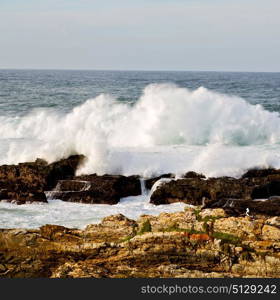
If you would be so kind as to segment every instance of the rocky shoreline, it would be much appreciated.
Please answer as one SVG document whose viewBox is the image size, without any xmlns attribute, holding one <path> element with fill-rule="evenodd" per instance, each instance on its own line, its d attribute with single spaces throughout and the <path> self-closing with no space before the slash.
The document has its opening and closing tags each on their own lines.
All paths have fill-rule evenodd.
<svg viewBox="0 0 280 300">
<path fill-rule="evenodd" d="M 135 221 L 129 219 L 122 215 L 117 215 L 104 218 L 100 224 L 87 226 L 84 230 L 72 229 L 54 225 L 46 225 L 36 230 L 16 229 L 0 229 L 0 277 L 31 277 L 72 278 L 93 277 L 98 278 L 159 277 L 280 277 L 280 217 L 229 217 L 223 209 L 206 209 L 188 208 L 184 211 L 177 213 L 163 213 L 157 217 L 145 215 Z"/>
<path fill-rule="evenodd" d="M 76 171 L 86 158 L 81 155 L 74 155 L 50 164 L 40 158 L 33 162 L 0 166 L 0 200 L 17 204 L 27 204 L 35 202 L 47 202 L 47 198 L 54 198 L 70 202 L 77 202 L 93 204 L 116 204 L 124 197 L 141 195 L 142 189 L 139 175 L 126 176 L 120 175 L 100 175 L 94 174 L 75 176 Z M 145 188 L 151 191 L 150 202 L 155 205 L 168 204 L 176 202 L 181 202 L 192 205 L 201 205 L 206 208 L 223 208 L 233 215 L 245 214 L 248 209 L 254 214 L 259 213 L 272 216 L 280 214 L 280 169 L 254 169 L 248 171 L 240 178 L 227 177 L 207 178 L 202 174 L 198 174 L 194 172 L 188 172 L 179 178 L 175 178 L 175 174 L 164 174 L 156 177 L 141 179 Z"/>
<path fill-rule="evenodd" d="M 223 177 L 215 178 L 207 178 L 202 174 L 189 172 L 177 179 L 173 174 L 164 174 L 160 176 L 143 180 L 138 176 L 107 175 L 99 176 L 95 174 L 76 176 L 76 171 L 86 157 L 75 155 L 51 164 L 37 158 L 36 162 L 0 166 L 0 200 L 20 204 L 47 202 L 47 198 L 58 198 L 64 201 L 94 204 L 117 204 L 123 197 L 140 195 L 144 187 L 150 191 L 150 202 L 156 205 L 182 202 L 193 205 L 178 213 L 163 213 L 158 216 L 143 215 L 137 221 L 129 219 L 122 215 L 115 215 L 104 218 L 100 224 L 89 225 L 83 230 L 54 225 L 46 225 L 36 229 L 0 229 L 0 277 L 50 277 L 54 278 L 75 277 L 194 277 L 280 277 L 280 169 L 249 170 L 240 178 Z"/>
</svg>

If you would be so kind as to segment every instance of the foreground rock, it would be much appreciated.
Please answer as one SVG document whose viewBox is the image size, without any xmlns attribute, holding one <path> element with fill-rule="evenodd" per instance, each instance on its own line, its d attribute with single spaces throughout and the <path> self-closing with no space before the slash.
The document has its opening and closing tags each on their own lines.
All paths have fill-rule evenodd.
<svg viewBox="0 0 280 300">
<path fill-rule="evenodd" d="M 187 209 L 186 211 L 170 214 L 164 213 L 157 217 L 153 216 L 142 216 L 137 222 L 120 215 L 106 217 L 99 225 L 89 225 L 85 230 L 71 229 L 55 225 L 46 225 L 37 230 L 14 229 L 4 229 L 0 231 L 0 277 L 46 277 L 59 278 L 74 277 L 78 278 L 85 277 L 109 277 L 113 278 L 136 277 L 280 277 L 280 221 L 279 217 L 270 218 L 262 216 L 257 218 L 243 217 L 228 217 L 224 209 Z"/>
<path fill-rule="evenodd" d="M 129 176 L 129 177 L 118 175 L 107 175 L 99 176 L 95 174 L 89 175 L 76 177 L 71 180 L 59 180 L 56 187 L 53 191 L 48 193 L 48 197 L 70 202 L 77 202 L 95 204 L 117 204 L 121 198 L 131 196 L 136 196 L 141 194 L 141 184 L 138 176 Z"/>
<path fill-rule="evenodd" d="M 34 162 L 26 163 L 21 163 L 17 165 L 6 165 L 0 166 L 0 200 L 4 200 L 20 204 L 36 202 L 47 202 L 44 191 L 52 189 L 58 180 L 63 179 L 69 179 L 73 177 L 77 168 L 84 158 L 82 155 L 75 155 L 51 164 L 49 164 L 45 160 L 38 159 Z"/>
</svg>

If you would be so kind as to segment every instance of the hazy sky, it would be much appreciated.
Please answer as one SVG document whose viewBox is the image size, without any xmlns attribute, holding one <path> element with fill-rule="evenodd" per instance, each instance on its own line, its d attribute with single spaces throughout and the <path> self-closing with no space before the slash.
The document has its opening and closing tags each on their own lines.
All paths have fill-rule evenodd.
<svg viewBox="0 0 280 300">
<path fill-rule="evenodd" d="M 39 68 L 72 69 L 122 69 L 145 70 L 216 70 L 249 71 L 280 71 L 280 0 L 90 0 L 0 0 L 0 68 Z"/>
</svg>

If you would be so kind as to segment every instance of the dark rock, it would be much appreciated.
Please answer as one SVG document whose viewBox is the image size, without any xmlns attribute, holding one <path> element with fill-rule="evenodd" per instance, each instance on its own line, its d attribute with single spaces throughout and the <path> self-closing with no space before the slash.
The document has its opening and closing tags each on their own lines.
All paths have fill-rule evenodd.
<svg viewBox="0 0 280 300">
<path fill-rule="evenodd" d="M 54 190 L 54 192 L 57 191 L 63 192 L 78 191 L 83 191 L 88 190 L 88 189 L 92 182 L 88 181 L 74 179 L 70 179 L 68 180 L 59 180 Z"/>
<path fill-rule="evenodd" d="M 2 200 L 7 199 L 8 199 L 9 195 L 8 197 L 8 190 L 6 189 L 0 189 L 0 199 L 4 199 Z"/>
<path fill-rule="evenodd" d="M 48 164 L 48 162 L 47 161 L 43 159 L 38 158 L 35 160 L 35 164 L 45 166 L 49 165 Z"/>
<path fill-rule="evenodd" d="M 197 173 L 192 171 L 187 172 L 184 176 L 181 177 L 186 178 L 198 178 L 202 179 L 207 177 L 206 176 L 202 174 Z"/>
<path fill-rule="evenodd" d="M 95 174 L 90 175 L 86 175 L 78 177 L 75 177 L 75 180 L 89 181 L 91 185 L 89 189 L 91 191 L 97 190 L 95 189 L 98 188 L 106 190 L 108 188 L 112 188 L 121 198 L 124 197 L 141 195 L 141 187 L 140 180 L 139 176 L 134 176 L 136 175 L 131 176 L 113 175 L 105 175 L 99 176 Z"/>
<path fill-rule="evenodd" d="M 220 201 L 225 201 L 222 199 L 244 199 L 244 201 L 255 199 L 261 199 L 280 195 L 280 170 L 272 169 L 258 169 L 254 170 L 249 170 L 239 179 L 228 177 L 210 178 L 206 179 L 201 175 L 194 172 L 188 172 L 183 179 L 173 180 L 169 182 L 163 183 L 155 190 L 151 196 L 151 203 L 157 204 L 167 204 L 175 202 L 183 202 L 188 204 L 209 206 Z"/>
<path fill-rule="evenodd" d="M 256 200 L 234 199 L 222 199 L 211 205 L 208 206 L 211 208 L 223 208 L 228 215 L 237 216 L 241 216 L 247 213 L 250 215 L 254 215 L 258 214 L 272 216 L 280 216 L 280 197 L 270 197 L 269 199 L 261 200 Z"/>
<path fill-rule="evenodd" d="M 252 185 L 263 185 L 268 183 L 272 181 L 280 181 L 280 170 L 276 169 L 253 169 L 248 171 L 240 178 L 246 183 Z"/>
<path fill-rule="evenodd" d="M 169 182 L 165 183 L 161 185 L 155 190 L 151 196 L 151 203 L 158 205 L 161 204 L 167 204 L 175 202 L 183 202 L 188 204 L 197 205 L 208 205 L 209 203 L 213 203 L 220 199 L 227 198 L 243 198 L 247 199 L 251 197 L 250 196 L 251 189 L 247 186 L 242 183 L 242 181 L 234 178 L 226 177 L 219 178 L 210 178 L 206 180 L 199 178 L 192 178 L 173 180 Z"/>
<path fill-rule="evenodd" d="M 247 172 L 242 175 L 242 178 L 251 178 L 262 177 L 266 177 L 270 175 L 280 175 L 280 170 L 278 170 L 273 168 L 270 168 L 266 169 L 251 169 L 247 171 Z"/>
<path fill-rule="evenodd" d="M 163 175 L 151 178 L 145 180 L 145 186 L 147 189 L 151 189 L 154 184 L 159 180 L 162 178 L 175 178 L 175 175 L 171 173 L 166 173 L 168 174 L 163 174 Z"/>
<path fill-rule="evenodd" d="M 52 193 L 51 197 L 57 199 L 68 202 L 73 202 L 89 204 L 109 204 L 111 205 L 116 204 L 119 202 L 120 198 L 116 193 L 110 191 L 104 192 L 106 191 L 67 191 L 61 192 L 57 191 Z"/>
<path fill-rule="evenodd" d="M 228 177 L 212 178 L 204 179 L 191 173 L 188 175 L 193 178 L 179 179 L 164 183 L 158 186 L 151 196 L 151 203 L 156 204 L 167 204 L 175 202 L 182 202 L 194 205 L 203 205 L 204 207 L 215 208 L 222 207 L 231 215 L 245 215 L 248 208 L 251 214 L 280 215 L 280 197 L 270 197 L 273 196 L 280 196 L 280 171 L 273 169 L 266 169 L 264 170 L 250 170 L 239 179 Z M 268 199 L 268 200 L 261 201 L 257 199 Z"/>
<path fill-rule="evenodd" d="M 251 197 L 253 199 L 263 199 L 268 198 L 272 196 L 279 196 L 280 194 L 280 181 L 272 181 L 268 183 L 260 186 L 255 187 L 252 192 Z"/>
<path fill-rule="evenodd" d="M 21 204 L 37 202 L 43 202 L 47 203 L 47 200 L 44 192 L 32 191 L 34 192 L 23 192 L 17 191 L 19 192 L 8 192 L 8 199 L 7 197 L 8 202 L 12 202 L 12 201 L 19 205 Z"/>
<path fill-rule="evenodd" d="M 47 162 L 41 159 L 37 159 L 35 162 L 21 163 L 17 165 L 6 165 L 0 166 L 0 200 L 12 201 L 16 203 L 21 204 L 28 202 L 47 202 L 44 192 L 46 190 L 53 189 L 58 179 L 64 179 L 73 178 L 73 177 L 78 166 L 85 157 L 78 154 L 51 164 L 47 164 Z"/>
<path fill-rule="evenodd" d="M 136 196 L 141 194 L 141 188 L 140 181 L 138 176 L 129 176 L 129 177 L 118 175 L 107 175 L 99 176 L 95 174 L 87 175 L 76 177 L 72 180 L 59 180 L 55 190 L 48 193 L 48 197 L 59 199 L 64 201 L 85 203 L 98 204 L 117 204 L 121 198 L 129 196 Z"/>
<path fill-rule="evenodd" d="M 82 155 L 74 155 L 64 159 L 60 160 L 51 164 L 47 167 L 47 171 L 46 184 L 45 189 L 52 189 L 56 184 L 58 180 L 67 179 L 72 179 L 75 175 L 75 173 L 78 167 L 83 161 L 86 158 Z"/>
</svg>

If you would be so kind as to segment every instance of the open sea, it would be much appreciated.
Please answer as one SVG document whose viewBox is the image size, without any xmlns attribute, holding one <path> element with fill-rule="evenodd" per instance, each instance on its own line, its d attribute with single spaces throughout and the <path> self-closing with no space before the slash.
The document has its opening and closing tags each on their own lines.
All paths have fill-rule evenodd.
<svg viewBox="0 0 280 300">
<path fill-rule="evenodd" d="M 254 167 L 280 167 L 280 73 L 191 72 L 96 71 L 28 70 L 0 70 L 0 164 L 9 164 L 29 161 L 33 161 L 37 158 L 43 158 L 50 162 L 75 154 L 85 154 L 88 161 L 78 170 L 76 174 L 87 174 L 92 173 L 107 174 L 139 175 L 143 178 L 171 172 L 178 176 L 190 170 L 203 173 L 207 176 L 229 176 L 238 177 L 248 169 Z M 183 209 L 184 205 L 179 203 L 163 206 L 154 206 L 149 203 L 149 195 L 144 190 L 142 196 L 124 198 L 118 205 L 91 205 L 63 202 L 59 200 L 52 200 L 47 204 L 37 204 L 17 206 L 9 203 L 0 203 L 0 228 L 25 227 L 33 228 L 47 223 L 83 228 L 86 224 L 98 222 L 105 216 L 117 213 L 122 213 L 134 219 L 143 214 L 157 214 L 164 211 L 175 211 Z"/>
</svg>

